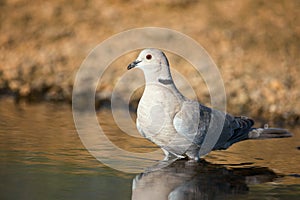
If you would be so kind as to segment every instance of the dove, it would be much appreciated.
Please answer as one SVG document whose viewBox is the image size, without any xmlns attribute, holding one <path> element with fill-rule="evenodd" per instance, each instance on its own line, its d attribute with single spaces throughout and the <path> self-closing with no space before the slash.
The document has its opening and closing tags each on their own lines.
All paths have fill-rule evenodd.
<svg viewBox="0 0 300 200">
<path fill-rule="evenodd" d="M 136 60 L 129 64 L 127 68 L 129 70 L 135 68 L 142 69 L 146 82 L 144 91 L 138 105 L 137 112 L 136 126 L 139 133 L 144 137 L 159 146 L 164 152 L 166 161 L 172 157 L 179 158 L 186 158 L 196 160 L 200 159 L 211 151 L 216 150 L 225 150 L 235 143 L 249 139 L 258 139 L 277 138 L 292 137 L 291 133 L 284 129 L 278 128 L 254 128 L 254 120 L 244 116 L 237 117 L 216 109 L 207 107 L 195 100 L 188 99 L 178 90 L 173 80 L 170 69 L 169 62 L 165 54 L 160 49 L 149 48 L 141 51 Z"/>
</svg>

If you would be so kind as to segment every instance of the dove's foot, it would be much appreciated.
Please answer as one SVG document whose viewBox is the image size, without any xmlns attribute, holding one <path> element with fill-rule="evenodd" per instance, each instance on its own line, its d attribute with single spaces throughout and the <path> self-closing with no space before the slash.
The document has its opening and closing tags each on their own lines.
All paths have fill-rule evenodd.
<svg viewBox="0 0 300 200">
<path fill-rule="evenodd" d="M 163 151 L 165 155 L 164 161 L 165 161 L 176 158 L 177 159 L 183 159 L 187 157 L 173 153 L 170 152 L 162 148 Z"/>
</svg>

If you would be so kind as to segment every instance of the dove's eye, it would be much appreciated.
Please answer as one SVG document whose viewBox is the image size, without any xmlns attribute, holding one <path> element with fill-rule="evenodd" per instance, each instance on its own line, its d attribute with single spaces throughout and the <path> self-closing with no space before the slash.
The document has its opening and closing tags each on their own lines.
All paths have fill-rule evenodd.
<svg viewBox="0 0 300 200">
<path fill-rule="evenodd" d="M 149 54 L 147 56 L 146 54 L 146 59 L 149 60 L 153 57 L 151 56 L 153 55 Z"/>
</svg>

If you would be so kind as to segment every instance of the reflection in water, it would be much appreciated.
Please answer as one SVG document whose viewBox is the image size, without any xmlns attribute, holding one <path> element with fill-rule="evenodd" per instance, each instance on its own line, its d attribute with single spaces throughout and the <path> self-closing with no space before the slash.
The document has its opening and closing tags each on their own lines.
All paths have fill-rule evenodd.
<svg viewBox="0 0 300 200">
<path fill-rule="evenodd" d="M 246 194 L 249 188 L 248 187 L 249 184 L 259 184 L 272 181 L 279 176 L 274 173 L 274 172 L 267 168 L 263 168 L 253 167 L 228 169 L 222 165 L 211 164 L 205 161 L 198 163 L 194 161 L 178 160 L 166 167 L 159 170 L 142 173 L 136 176 L 133 181 L 132 194 L 132 200 L 169 199 L 175 200 L 188 199 L 224 199 L 229 197 L 232 195 Z"/>
</svg>

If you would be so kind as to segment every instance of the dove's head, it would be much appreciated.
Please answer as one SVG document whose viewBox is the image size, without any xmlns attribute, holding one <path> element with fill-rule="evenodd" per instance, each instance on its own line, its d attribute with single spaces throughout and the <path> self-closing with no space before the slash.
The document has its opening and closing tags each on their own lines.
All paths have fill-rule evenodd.
<svg viewBox="0 0 300 200">
<path fill-rule="evenodd" d="M 161 80 L 166 80 L 168 84 L 169 83 L 173 83 L 167 58 L 163 52 L 157 49 L 146 49 L 142 50 L 138 57 L 135 61 L 128 65 L 127 69 L 137 68 L 141 69 L 144 73 L 146 81 L 146 83 L 155 82 L 161 82 Z"/>
<path fill-rule="evenodd" d="M 128 70 L 136 67 L 141 69 L 144 71 L 160 71 L 161 68 L 168 68 L 169 66 L 168 60 L 163 52 L 157 49 L 143 49 L 136 60 L 130 64 L 129 64 L 127 68 Z"/>
</svg>

